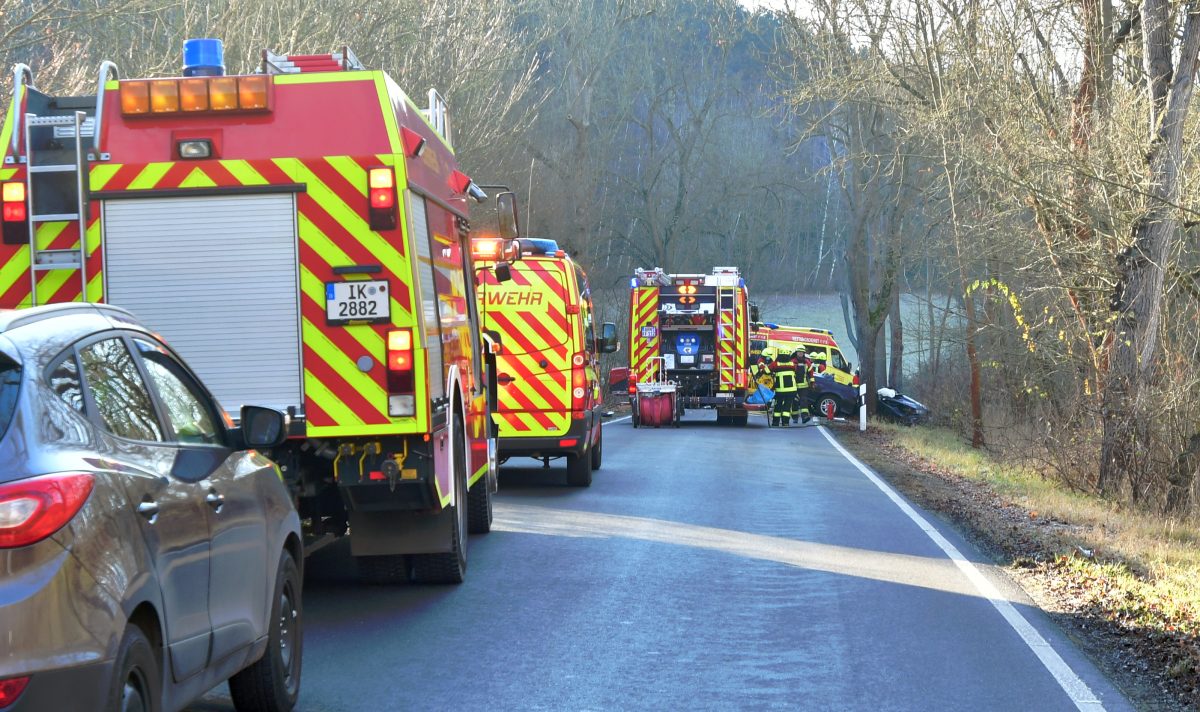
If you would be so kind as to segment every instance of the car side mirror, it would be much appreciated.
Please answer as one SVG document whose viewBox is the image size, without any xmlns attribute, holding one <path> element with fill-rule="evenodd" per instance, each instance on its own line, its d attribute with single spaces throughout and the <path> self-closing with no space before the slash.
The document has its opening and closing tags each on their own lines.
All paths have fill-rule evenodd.
<svg viewBox="0 0 1200 712">
<path fill-rule="evenodd" d="M 242 407 L 240 428 L 243 442 L 246 448 L 271 448 L 280 445 L 287 439 L 287 418 L 283 413 L 271 408 L 247 405 Z"/>
<path fill-rule="evenodd" d="M 620 346 L 617 334 L 617 328 L 615 323 L 607 322 L 602 324 L 601 330 L 600 349 L 602 353 L 613 353 L 618 351 Z"/>
<path fill-rule="evenodd" d="M 513 240 L 519 237 L 520 233 L 515 193 L 510 191 L 497 194 L 497 206 L 500 237 L 505 240 Z"/>
</svg>

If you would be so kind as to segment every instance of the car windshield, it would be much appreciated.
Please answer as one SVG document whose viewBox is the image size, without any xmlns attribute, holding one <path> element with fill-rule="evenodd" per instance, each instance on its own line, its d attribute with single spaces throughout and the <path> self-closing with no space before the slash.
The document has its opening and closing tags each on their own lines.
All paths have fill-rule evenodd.
<svg viewBox="0 0 1200 712">
<path fill-rule="evenodd" d="M 0 439 L 4 436 L 15 412 L 20 387 L 21 373 L 21 366 L 0 354 Z"/>
</svg>

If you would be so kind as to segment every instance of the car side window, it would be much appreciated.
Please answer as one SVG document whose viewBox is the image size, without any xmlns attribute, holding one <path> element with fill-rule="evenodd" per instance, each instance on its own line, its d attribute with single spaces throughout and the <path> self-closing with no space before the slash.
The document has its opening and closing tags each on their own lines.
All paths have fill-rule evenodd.
<svg viewBox="0 0 1200 712">
<path fill-rule="evenodd" d="M 119 437 L 144 441 L 164 441 L 163 433 L 146 386 L 137 368 L 132 355 L 121 338 L 110 338 L 84 346 L 79 352 L 84 376 L 98 414 L 106 429 Z"/>
<path fill-rule="evenodd" d="M 206 396 L 183 366 L 161 345 L 135 338 L 134 342 L 158 395 L 176 440 L 181 443 L 192 444 L 217 445 L 222 444 L 222 438 Z"/>
<path fill-rule="evenodd" d="M 47 381 L 51 389 L 66 403 L 72 408 L 81 414 L 86 414 L 79 368 L 73 351 L 69 351 L 48 371 Z"/>
</svg>

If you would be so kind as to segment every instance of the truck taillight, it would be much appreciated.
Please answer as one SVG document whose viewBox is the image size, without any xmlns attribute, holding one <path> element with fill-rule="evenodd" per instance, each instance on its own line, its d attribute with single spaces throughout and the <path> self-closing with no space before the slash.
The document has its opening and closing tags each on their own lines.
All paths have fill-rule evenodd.
<svg viewBox="0 0 1200 712">
<path fill-rule="evenodd" d="M 389 416 L 415 416 L 415 392 L 413 334 L 411 329 L 389 330 L 387 337 L 387 376 Z"/>
<path fill-rule="evenodd" d="M 376 167 L 369 170 L 368 179 L 369 219 L 371 230 L 389 230 L 397 227 L 397 199 L 394 168 L 389 167 Z"/>
<path fill-rule="evenodd" d="M 2 212 L 3 232 L 3 240 L 5 244 L 23 244 L 28 243 L 29 237 L 27 220 L 28 214 L 26 186 L 25 182 L 5 182 L 0 190 L 3 204 Z"/>
</svg>

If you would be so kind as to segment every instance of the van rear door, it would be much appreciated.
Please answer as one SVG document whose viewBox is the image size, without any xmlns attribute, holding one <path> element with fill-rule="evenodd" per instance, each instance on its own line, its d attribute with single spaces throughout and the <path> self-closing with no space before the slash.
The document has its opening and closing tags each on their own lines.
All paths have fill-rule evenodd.
<svg viewBox="0 0 1200 712">
<path fill-rule="evenodd" d="M 501 338 L 502 352 L 498 361 L 499 379 L 500 437 L 546 437 L 565 433 L 570 423 L 571 413 L 570 381 L 573 350 L 572 317 L 567 314 L 572 283 L 561 259 L 527 257 L 513 265 L 511 280 L 501 283 L 488 283 L 482 289 L 485 328 L 497 332 Z"/>
</svg>

